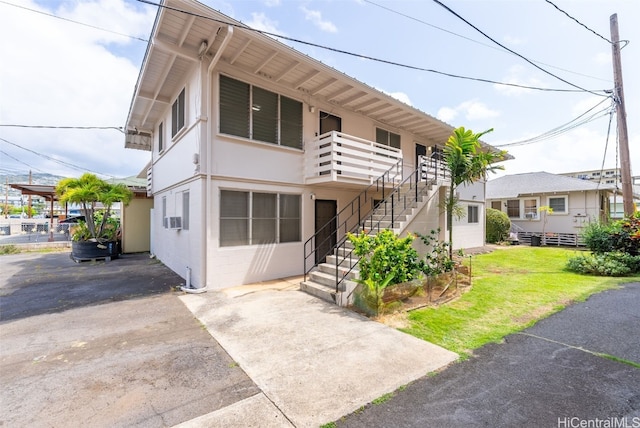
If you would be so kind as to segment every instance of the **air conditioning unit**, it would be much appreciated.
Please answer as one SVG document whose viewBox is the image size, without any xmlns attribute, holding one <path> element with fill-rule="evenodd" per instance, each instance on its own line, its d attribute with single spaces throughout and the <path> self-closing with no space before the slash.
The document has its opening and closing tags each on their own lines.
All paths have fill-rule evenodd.
<svg viewBox="0 0 640 428">
<path fill-rule="evenodd" d="M 528 212 L 530 213 L 525 213 L 525 217 L 528 219 L 533 219 L 537 218 L 537 213 L 533 212 Z"/>
<path fill-rule="evenodd" d="M 169 217 L 169 228 L 172 229 L 181 229 L 182 227 L 182 218 L 180 217 Z"/>
</svg>

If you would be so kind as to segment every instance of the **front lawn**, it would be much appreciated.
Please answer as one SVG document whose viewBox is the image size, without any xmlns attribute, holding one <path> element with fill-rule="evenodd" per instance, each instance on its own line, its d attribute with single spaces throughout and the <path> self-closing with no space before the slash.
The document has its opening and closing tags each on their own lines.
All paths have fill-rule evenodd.
<svg viewBox="0 0 640 428">
<path fill-rule="evenodd" d="M 471 351 L 487 343 L 499 341 L 508 334 L 524 329 L 539 320 L 562 309 L 572 302 L 584 300 L 593 294 L 629 282 L 629 278 L 617 278 L 586 276 L 564 270 L 568 259 L 578 252 L 574 249 L 523 246 L 499 248 L 491 253 L 473 256 L 471 260 L 473 282 L 471 290 L 449 304 L 412 311 L 408 316 L 409 326 L 401 330 L 410 334 L 465 356 Z"/>
</svg>

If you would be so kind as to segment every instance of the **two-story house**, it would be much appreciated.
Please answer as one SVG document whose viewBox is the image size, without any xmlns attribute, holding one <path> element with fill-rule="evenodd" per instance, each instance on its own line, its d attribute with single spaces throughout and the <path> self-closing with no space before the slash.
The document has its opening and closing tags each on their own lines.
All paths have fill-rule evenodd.
<svg viewBox="0 0 640 428">
<path fill-rule="evenodd" d="M 231 18 L 192 0 L 166 0 L 159 9 L 126 122 L 126 147 L 152 152 L 148 172 L 148 192 L 155 198 L 151 224 L 152 253 L 196 288 L 219 288 L 308 273 L 334 253 L 350 222 L 362 222 L 375 206 L 384 207 L 393 218 L 389 228 L 405 208 L 410 193 L 416 194 L 412 211 L 402 219 L 405 231 L 421 226 L 421 234 L 446 225 L 438 203 L 446 177 L 437 178 L 437 171 L 443 171 L 437 156 L 454 128 Z M 460 191 L 460 199 L 470 215 L 454 228 L 456 247 L 482 246 L 484 242 L 484 182 Z M 430 159 L 421 173 L 416 172 L 419 159 Z M 430 183 L 421 185 L 419 198 L 416 183 L 430 176 Z M 344 220 L 348 210 L 352 220 Z"/>
</svg>

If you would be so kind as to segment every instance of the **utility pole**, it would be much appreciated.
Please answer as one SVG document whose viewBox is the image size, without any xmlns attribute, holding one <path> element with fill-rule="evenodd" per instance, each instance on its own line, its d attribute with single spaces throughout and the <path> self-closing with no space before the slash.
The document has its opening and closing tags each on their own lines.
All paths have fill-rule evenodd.
<svg viewBox="0 0 640 428">
<path fill-rule="evenodd" d="M 32 196 L 33 195 L 29 194 L 28 199 L 28 218 L 32 218 Z M 29 183 L 31 186 L 32 182 L 32 172 L 33 171 L 29 170 Z"/>
<path fill-rule="evenodd" d="M 626 118 L 626 112 L 624 100 L 623 82 L 621 64 L 620 46 L 618 26 L 617 13 L 610 16 L 610 25 L 613 59 L 614 92 L 613 94 L 616 107 L 621 175 L 623 204 L 625 216 L 629 216 L 634 213 L 633 194 L 631 176 L 631 172 L 627 125 Z"/>
</svg>

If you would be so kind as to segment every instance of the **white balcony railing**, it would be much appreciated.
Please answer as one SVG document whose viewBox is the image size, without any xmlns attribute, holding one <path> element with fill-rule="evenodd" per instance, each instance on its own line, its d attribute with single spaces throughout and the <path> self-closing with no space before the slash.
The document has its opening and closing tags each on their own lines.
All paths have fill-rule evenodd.
<svg viewBox="0 0 640 428">
<path fill-rule="evenodd" d="M 305 178 L 307 184 L 332 182 L 347 182 L 365 184 L 371 184 L 379 177 L 402 160 L 402 151 L 398 149 L 336 131 L 331 131 L 317 137 L 306 144 L 305 159 Z M 402 172 L 400 167 L 396 174 L 391 177 L 392 181 L 402 181 Z"/>
</svg>

